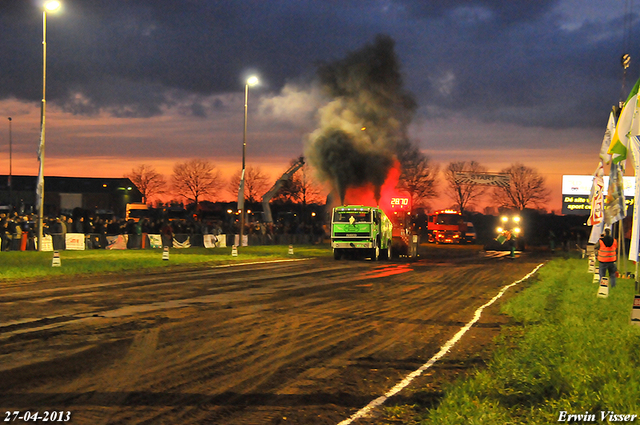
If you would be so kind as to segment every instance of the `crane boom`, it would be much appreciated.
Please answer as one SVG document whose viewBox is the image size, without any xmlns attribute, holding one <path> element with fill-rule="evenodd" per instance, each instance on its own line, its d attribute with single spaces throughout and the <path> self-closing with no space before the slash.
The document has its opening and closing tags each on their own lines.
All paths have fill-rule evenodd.
<svg viewBox="0 0 640 425">
<path fill-rule="evenodd" d="M 265 223 L 273 223 L 272 215 L 269 203 L 286 181 L 290 180 L 294 173 L 300 169 L 304 164 L 304 157 L 301 156 L 282 176 L 278 179 L 271 189 L 264 194 L 262 198 L 263 209 L 264 219 Z"/>
</svg>

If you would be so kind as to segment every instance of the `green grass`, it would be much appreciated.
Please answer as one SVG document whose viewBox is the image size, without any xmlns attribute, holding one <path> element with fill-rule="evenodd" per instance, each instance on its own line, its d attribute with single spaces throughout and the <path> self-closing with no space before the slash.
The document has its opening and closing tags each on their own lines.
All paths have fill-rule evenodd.
<svg viewBox="0 0 640 425">
<path fill-rule="evenodd" d="M 207 249 L 203 248 L 171 249 L 168 261 L 162 259 L 163 252 L 159 249 L 139 250 L 112 250 L 60 251 L 61 267 L 52 267 L 53 252 L 20 251 L 0 252 L 0 282 L 5 282 L 53 276 L 135 271 L 143 269 L 183 266 L 202 264 L 227 264 L 237 262 L 248 262 L 278 259 L 315 257 L 332 255 L 331 249 L 326 245 L 294 246 L 294 255 L 288 255 L 288 246 L 253 246 L 240 248 L 238 257 L 231 256 L 231 248 L 221 248 Z"/>
<path fill-rule="evenodd" d="M 597 298 L 598 283 L 592 283 L 592 274 L 587 273 L 587 260 L 569 259 L 555 259 L 542 268 L 534 282 L 525 290 L 503 306 L 503 312 L 512 317 L 514 324 L 502 332 L 497 348 L 486 369 L 476 371 L 471 378 L 449 385 L 438 407 L 415 419 L 418 424 L 540 424 L 557 423 L 561 411 L 575 414 L 594 413 L 600 423 L 600 411 L 612 411 L 640 415 L 640 326 L 630 324 L 631 308 L 635 291 L 633 280 L 620 278 L 607 299 Z"/>
</svg>

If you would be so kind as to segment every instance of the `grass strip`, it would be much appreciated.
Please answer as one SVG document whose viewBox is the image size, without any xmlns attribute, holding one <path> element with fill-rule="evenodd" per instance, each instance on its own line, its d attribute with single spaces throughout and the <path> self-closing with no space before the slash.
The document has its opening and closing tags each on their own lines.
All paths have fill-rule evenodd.
<svg viewBox="0 0 640 425">
<path fill-rule="evenodd" d="M 168 261 L 162 259 L 162 249 L 134 250 L 106 250 L 60 251 L 61 267 L 52 267 L 53 252 L 19 251 L 0 252 L 0 282 L 16 281 L 53 276 L 69 276 L 90 274 L 138 271 L 144 269 L 162 268 L 201 264 L 230 264 L 238 262 L 246 262 L 263 261 L 271 259 L 302 258 L 325 256 L 331 256 L 331 248 L 321 245 L 294 246 L 294 255 L 289 255 L 289 246 L 255 246 L 238 248 L 239 254 L 236 258 L 231 255 L 231 247 L 207 249 L 203 248 L 171 249 Z"/>
<path fill-rule="evenodd" d="M 514 324 L 503 331 L 492 359 L 485 369 L 476 371 L 473 377 L 450 385 L 439 405 L 415 420 L 418 424 L 541 424 L 558 423 L 563 411 L 567 414 L 593 414 L 597 422 L 605 422 L 600 413 L 612 411 L 618 414 L 640 414 L 640 327 L 630 324 L 631 308 L 635 291 L 633 280 L 620 278 L 607 299 L 597 297 L 598 284 L 592 282 L 593 275 L 587 272 L 587 260 L 567 258 L 553 260 L 540 270 L 538 277 L 528 288 L 505 304 L 501 310 L 513 319 Z"/>
</svg>

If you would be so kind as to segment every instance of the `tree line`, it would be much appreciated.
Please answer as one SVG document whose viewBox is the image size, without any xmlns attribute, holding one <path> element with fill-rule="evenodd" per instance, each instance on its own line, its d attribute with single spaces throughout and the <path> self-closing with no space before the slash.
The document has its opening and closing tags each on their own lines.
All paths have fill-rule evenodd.
<svg viewBox="0 0 640 425">
<path fill-rule="evenodd" d="M 500 209 L 521 210 L 529 208 L 543 209 L 549 198 L 549 191 L 546 187 L 545 180 L 536 170 L 521 163 L 515 163 L 499 171 L 511 177 L 509 186 L 498 187 L 465 183 L 455 178 L 457 172 L 486 173 L 488 168 L 475 161 L 452 161 L 443 170 L 442 176 L 444 185 L 442 193 L 450 199 L 452 207 L 464 213 L 473 210 L 483 201 L 490 201 L 492 205 Z M 227 179 L 213 163 L 205 159 L 192 159 L 174 164 L 172 176 L 168 180 L 150 165 L 142 164 L 126 175 L 139 190 L 144 204 L 157 195 L 171 194 L 197 206 L 203 200 L 219 200 L 221 192 L 226 191 L 237 198 L 241 173 L 240 169 Z M 402 169 L 397 188 L 408 193 L 414 206 L 428 206 L 430 201 L 439 195 L 439 166 L 413 144 L 408 143 L 398 150 L 398 160 Z M 324 202 L 322 187 L 313 180 L 311 171 L 306 164 L 278 191 L 273 201 L 300 203 Z M 263 195 L 276 182 L 258 167 L 248 166 L 245 171 L 245 199 L 251 203 L 260 202 Z"/>
<path fill-rule="evenodd" d="M 183 162 L 179 162 L 174 165 L 172 174 L 168 180 L 152 166 L 147 164 L 140 165 L 124 176 L 130 179 L 142 195 L 142 202 L 147 203 L 156 196 L 167 194 L 186 200 L 188 204 L 198 205 L 203 200 L 215 201 L 220 199 L 220 194 L 226 191 L 237 199 L 242 170 L 237 171 L 227 179 L 222 174 L 210 160 L 196 158 Z M 325 201 L 321 196 L 322 192 L 321 188 L 312 178 L 306 164 L 301 170 L 282 186 L 273 200 L 284 202 L 299 202 L 305 203 Z M 249 165 L 245 170 L 245 184 L 244 189 L 245 199 L 250 203 L 260 202 L 262 197 L 276 182 L 260 168 Z"/>
<path fill-rule="evenodd" d="M 464 183 L 454 177 L 459 172 L 484 173 L 488 171 L 486 167 L 475 161 L 451 161 L 443 171 L 444 187 L 443 192 L 452 202 L 452 207 L 463 213 L 474 209 L 482 201 L 490 201 L 492 205 L 500 209 L 515 210 L 523 210 L 529 208 L 542 209 L 549 200 L 549 191 L 546 187 L 545 179 L 536 170 L 518 162 L 502 169 L 499 173 L 508 175 L 510 179 L 509 186 L 500 187 Z M 398 188 L 409 193 L 414 206 L 427 206 L 430 200 L 437 197 L 440 193 L 438 189 L 439 166 L 431 161 L 416 145 L 406 142 L 398 149 L 398 157 L 402 170 Z"/>
</svg>

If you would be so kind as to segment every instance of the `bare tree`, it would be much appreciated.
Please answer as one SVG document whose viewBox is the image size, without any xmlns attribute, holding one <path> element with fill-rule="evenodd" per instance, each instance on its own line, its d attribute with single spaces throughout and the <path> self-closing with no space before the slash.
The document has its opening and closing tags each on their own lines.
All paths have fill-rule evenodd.
<svg viewBox="0 0 640 425">
<path fill-rule="evenodd" d="M 439 168 L 437 165 L 431 164 L 430 158 L 421 152 L 419 148 L 408 141 L 400 142 L 397 149 L 397 158 L 400 163 L 402 170 L 398 185 L 398 188 L 403 190 L 409 193 L 414 206 L 423 204 L 429 199 L 436 197 L 436 178 Z"/>
<path fill-rule="evenodd" d="M 444 173 L 445 179 L 448 184 L 445 190 L 445 194 L 454 201 L 457 209 L 462 213 L 475 204 L 486 192 L 486 186 L 459 182 L 455 178 L 455 173 L 462 172 L 471 172 L 475 173 L 486 172 L 487 168 L 474 161 L 456 161 L 449 163 Z"/>
<path fill-rule="evenodd" d="M 245 170 L 245 184 L 244 189 L 245 199 L 249 202 L 259 202 L 261 197 L 269 189 L 270 178 L 258 167 L 248 166 Z M 228 191 L 237 199 L 242 170 L 240 169 L 231 177 L 228 186 Z"/>
<path fill-rule="evenodd" d="M 301 202 L 305 206 L 309 203 L 320 202 L 324 201 L 321 196 L 321 189 L 311 176 L 312 172 L 308 163 L 305 163 L 299 171 L 295 172 L 291 178 L 283 183 L 282 187 L 278 191 L 273 200 L 277 202 Z M 293 159 L 292 165 L 299 160 Z"/>
<path fill-rule="evenodd" d="M 493 197 L 494 201 L 501 207 L 520 210 L 532 207 L 541 208 L 548 200 L 549 196 L 549 192 L 545 185 L 545 179 L 535 170 L 520 163 L 516 163 L 502 170 L 501 173 L 509 174 L 510 178 L 510 185 L 506 187 L 498 187 L 494 188 Z"/>
<path fill-rule="evenodd" d="M 322 187 L 313 177 L 314 173 L 310 165 L 305 163 L 301 170 L 303 172 L 299 176 L 302 195 L 302 200 L 305 205 L 309 203 L 322 203 L 327 198 L 322 196 Z"/>
<path fill-rule="evenodd" d="M 142 202 L 147 203 L 149 199 L 155 195 L 164 193 L 164 190 L 167 184 L 164 176 L 156 172 L 155 168 L 146 164 L 142 164 L 134 169 L 123 177 L 129 178 L 132 182 L 135 185 L 142 195 Z"/>
<path fill-rule="evenodd" d="M 224 185 L 221 174 L 210 161 L 201 159 L 193 159 L 182 163 L 177 163 L 174 165 L 172 179 L 172 187 L 175 193 L 189 201 L 194 202 L 196 207 L 203 196 L 208 195 L 215 198 L 217 193 Z"/>
</svg>

